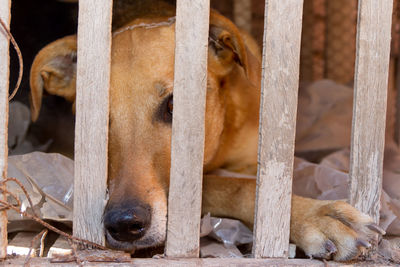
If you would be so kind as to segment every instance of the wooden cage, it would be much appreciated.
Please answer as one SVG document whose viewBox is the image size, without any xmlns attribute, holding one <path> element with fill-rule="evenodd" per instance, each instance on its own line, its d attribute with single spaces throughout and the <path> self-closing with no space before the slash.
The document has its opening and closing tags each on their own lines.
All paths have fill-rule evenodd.
<svg viewBox="0 0 400 267">
<path fill-rule="evenodd" d="M 176 41 L 174 92 L 174 104 L 170 186 L 168 204 L 168 217 L 165 259 L 134 259 L 131 263 L 143 266 L 158 264 L 179 265 L 189 264 L 215 266 L 222 264 L 243 265 L 268 265 L 323 266 L 323 262 L 307 260 L 288 260 L 289 235 L 294 148 L 303 4 L 303 0 L 266 0 L 264 29 L 259 142 L 259 160 L 254 232 L 253 259 L 199 259 L 199 235 L 201 204 L 203 147 L 204 141 L 204 124 L 198 122 L 204 120 L 206 76 L 207 72 L 207 50 L 210 0 L 186 1 L 178 0 L 176 16 Z M 104 245 L 102 217 L 106 197 L 107 175 L 108 106 L 109 100 L 112 0 L 80 0 L 79 8 L 76 119 L 75 166 L 74 235 Z M 393 0 L 359 0 L 358 12 L 353 119 L 351 143 L 351 178 L 350 203 L 378 221 L 382 174 L 392 15 Z M 9 72 L 9 37 L 0 29 L 0 172 L 3 178 L 7 177 L 7 120 Z M 6 228 L 7 220 L 5 211 L 0 212 L 0 258 L 6 257 L 7 232 Z M 2 0 L 0 4 L 0 18 L 9 24 L 11 0 Z M 192 179 L 182 179 L 188 175 Z M 183 224 L 181 217 L 186 218 Z"/>
</svg>

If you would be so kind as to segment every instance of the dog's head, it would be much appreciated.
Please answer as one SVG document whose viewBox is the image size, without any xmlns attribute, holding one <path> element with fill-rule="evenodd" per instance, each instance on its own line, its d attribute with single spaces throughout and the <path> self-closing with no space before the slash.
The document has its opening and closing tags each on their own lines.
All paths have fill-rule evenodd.
<svg viewBox="0 0 400 267">
<path fill-rule="evenodd" d="M 112 45 L 111 81 L 110 94 L 109 159 L 109 189 L 110 197 L 104 213 L 104 221 L 108 244 L 112 247 L 125 250 L 159 245 L 164 241 L 166 231 L 167 195 L 169 182 L 171 129 L 173 106 L 174 51 L 175 23 L 165 23 L 169 18 L 147 20 L 136 20 L 125 28 L 114 34 Z M 249 161 L 254 161 L 253 149 L 249 152 L 243 152 L 248 144 L 240 130 L 246 124 L 257 125 L 259 118 L 247 115 L 258 112 L 256 84 L 259 80 L 258 60 L 253 56 L 257 48 L 251 43 L 252 54 L 239 31 L 228 19 L 212 12 L 210 24 L 207 95 L 205 126 L 206 131 L 204 164 L 206 171 L 221 166 L 245 166 L 246 162 L 238 158 L 236 153 L 249 154 Z M 38 53 L 31 70 L 31 84 L 32 116 L 34 120 L 38 117 L 43 89 L 52 94 L 63 96 L 74 103 L 75 96 L 76 56 L 76 36 L 69 36 L 51 43 Z M 243 97 L 244 93 L 255 97 Z M 142 26 L 152 24 L 152 27 Z"/>
</svg>

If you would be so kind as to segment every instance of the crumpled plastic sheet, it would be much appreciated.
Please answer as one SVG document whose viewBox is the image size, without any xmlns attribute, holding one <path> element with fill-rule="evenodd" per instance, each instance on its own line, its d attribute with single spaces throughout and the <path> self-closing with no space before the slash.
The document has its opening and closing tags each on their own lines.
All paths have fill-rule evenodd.
<svg viewBox="0 0 400 267">
<path fill-rule="evenodd" d="M 243 223 L 238 220 L 212 217 L 208 214 L 201 219 L 201 231 L 200 229 L 201 242 L 200 253 L 201 257 L 215 257 L 240 258 L 247 255 L 243 255 L 237 247 L 238 245 L 251 244 L 253 240 L 252 231 L 246 227 Z M 219 241 L 219 243 L 213 242 L 211 239 Z M 206 236 L 209 238 L 204 238 Z"/>
<path fill-rule="evenodd" d="M 27 153 L 29 154 L 9 156 L 7 173 L 8 177 L 15 177 L 21 182 L 26 189 L 33 203 L 33 208 L 36 214 L 43 219 L 46 219 L 65 222 L 72 221 L 73 195 L 73 178 L 74 164 L 72 160 L 60 154 L 49 154 L 41 152 Z M 22 210 L 31 209 L 29 202 L 22 190 L 16 183 L 11 181 L 7 183 L 7 189 L 18 196 L 22 204 Z M 14 224 L 19 226 L 13 227 L 13 222 L 17 222 L 24 219 L 20 214 L 12 210 L 8 210 L 9 227 L 9 231 L 15 231 L 20 230 L 22 224 Z M 10 196 L 8 201 L 12 202 L 13 200 Z"/>
<path fill-rule="evenodd" d="M 393 238 L 383 239 L 380 243 L 378 248 L 378 252 L 384 259 L 393 261 L 394 262 L 400 262 L 400 237 L 395 237 L 397 238 Z"/>
</svg>

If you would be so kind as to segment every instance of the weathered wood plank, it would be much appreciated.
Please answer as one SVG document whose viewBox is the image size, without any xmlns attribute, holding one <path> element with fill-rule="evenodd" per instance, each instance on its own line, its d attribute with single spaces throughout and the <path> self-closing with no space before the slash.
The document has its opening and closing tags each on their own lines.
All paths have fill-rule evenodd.
<svg viewBox="0 0 400 267">
<path fill-rule="evenodd" d="M 353 120 L 351 143 L 350 175 L 351 179 L 350 194 L 350 203 L 363 212 L 370 214 L 378 222 L 379 220 L 379 209 L 380 203 L 383 157 L 385 130 L 388 76 L 392 13 L 393 0 L 376 1 L 372 0 L 359 1 L 356 63 L 355 74 Z"/>
<path fill-rule="evenodd" d="M 0 179 L 5 179 L 7 176 L 7 158 L 8 154 L 7 141 L 8 115 L 8 103 L 9 81 L 9 37 L 2 27 L 0 27 Z M 0 258 L 5 258 L 7 253 L 7 215 L 5 211 L 0 211 Z M 10 18 L 10 14 L 11 0 L 3 0 L 0 5 L 0 18 L 9 28 Z M 0 195 L 1 200 L 5 198 L 1 193 Z"/>
<path fill-rule="evenodd" d="M 75 142 L 75 164 L 73 233 L 77 236 L 101 244 L 105 244 L 102 218 L 106 197 L 107 175 L 107 162 L 109 98 L 110 72 L 111 32 L 112 0 L 87 0 L 79 2 L 78 51 L 77 72 L 76 117 Z"/>
<path fill-rule="evenodd" d="M 28 232 L 19 232 L 9 243 L 7 247 L 7 253 L 8 255 L 12 255 L 25 256 L 29 254 L 32 256 L 38 256 L 41 244 L 40 239 L 35 241 L 31 249 L 31 243 L 38 233 Z"/>
<path fill-rule="evenodd" d="M 197 1 L 177 1 L 175 48 L 174 103 L 171 148 L 171 161 L 170 184 L 168 206 L 168 222 L 166 248 L 166 255 L 172 257 L 199 257 L 199 238 L 201 203 L 204 146 L 204 117 L 207 76 L 207 61 L 209 17 L 209 0 Z M 185 218 L 184 223 L 181 218 Z"/>
<path fill-rule="evenodd" d="M 239 28 L 251 33 L 252 15 L 252 1 L 246 0 L 234 0 L 233 3 L 233 9 L 234 21 L 235 23 Z"/>
<path fill-rule="evenodd" d="M 394 75 L 395 77 L 395 84 L 396 96 L 395 111 L 396 109 L 395 118 L 395 134 L 394 139 L 397 144 L 400 145 L 400 55 L 396 60 L 396 70 Z"/>
<path fill-rule="evenodd" d="M 47 255 L 47 257 L 51 258 L 55 256 L 56 255 L 69 255 L 73 253 L 73 250 L 68 242 L 65 237 L 59 236 L 58 238 L 52 246 L 51 246 Z"/>
<path fill-rule="evenodd" d="M 295 132 L 299 70 L 300 45 L 303 1 L 295 0 L 282 1 L 278 0 L 267 0 L 265 6 L 264 40 L 263 57 L 261 104 L 260 111 L 259 162 L 257 180 L 257 187 L 253 253 L 256 258 L 271 257 L 288 257 L 290 216 Z"/>
<path fill-rule="evenodd" d="M 369 262 L 347 263 L 341 263 L 329 261 L 325 262 L 317 260 L 299 259 L 247 259 L 229 258 L 219 259 L 215 258 L 193 259 L 147 259 L 135 258 L 130 262 L 117 263 L 115 262 L 85 262 L 83 266 L 123 266 L 142 267 L 165 266 L 173 267 L 190 266 L 205 266 L 209 267 L 232 266 L 250 266 L 254 267 L 263 266 L 274 266 L 279 267 L 283 266 L 310 267 L 322 267 L 326 266 L 335 267 L 349 267 L 358 266 L 367 267 L 371 266 L 376 267 L 391 266 L 388 264 L 378 264 Z M 34 267 L 38 266 L 42 267 L 53 266 L 77 266 L 76 262 L 62 263 L 57 264 L 55 263 L 50 263 L 49 258 L 32 258 L 29 263 L 29 266 Z M 26 257 L 20 257 L 15 259 L 8 259 L 4 261 L 4 265 L 23 266 Z"/>
</svg>

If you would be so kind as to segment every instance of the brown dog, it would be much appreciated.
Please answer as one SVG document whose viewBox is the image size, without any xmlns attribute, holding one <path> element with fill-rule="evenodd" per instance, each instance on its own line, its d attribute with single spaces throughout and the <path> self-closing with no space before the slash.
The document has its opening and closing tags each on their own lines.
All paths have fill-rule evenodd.
<svg viewBox="0 0 400 267">
<path fill-rule="evenodd" d="M 114 248 L 126 250 L 156 246 L 164 243 L 166 231 L 167 199 L 169 179 L 171 127 L 173 107 L 174 34 L 173 7 L 161 12 L 156 10 L 151 16 L 136 18 L 114 33 L 112 48 L 110 107 L 109 164 L 109 184 L 110 198 L 105 211 L 104 218 L 108 245 Z M 209 173 L 218 168 L 255 175 L 257 162 L 258 121 L 260 86 L 260 56 L 254 41 L 235 27 L 229 20 L 211 11 L 206 114 L 205 119 L 206 134 L 205 139 L 204 173 Z M 383 233 L 368 216 L 362 214 L 345 202 L 312 200 L 293 195 L 292 201 L 291 226 L 290 238 L 310 256 L 319 257 L 332 257 L 337 260 L 347 260 L 355 257 L 377 237 L 377 232 Z M 31 70 L 32 118 L 37 120 L 43 90 L 74 102 L 75 94 L 76 48 L 76 36 L 69 36 L 52 43 L 42 49 L 36 57 Z M 251 227 L 254 215 L 255 181 L 250 179 L 234 179 L 207 174 L 204 178 L 203 203 L 203 213 L 209 212 L 213 215 L 238 218 Z"/>
</svg>

